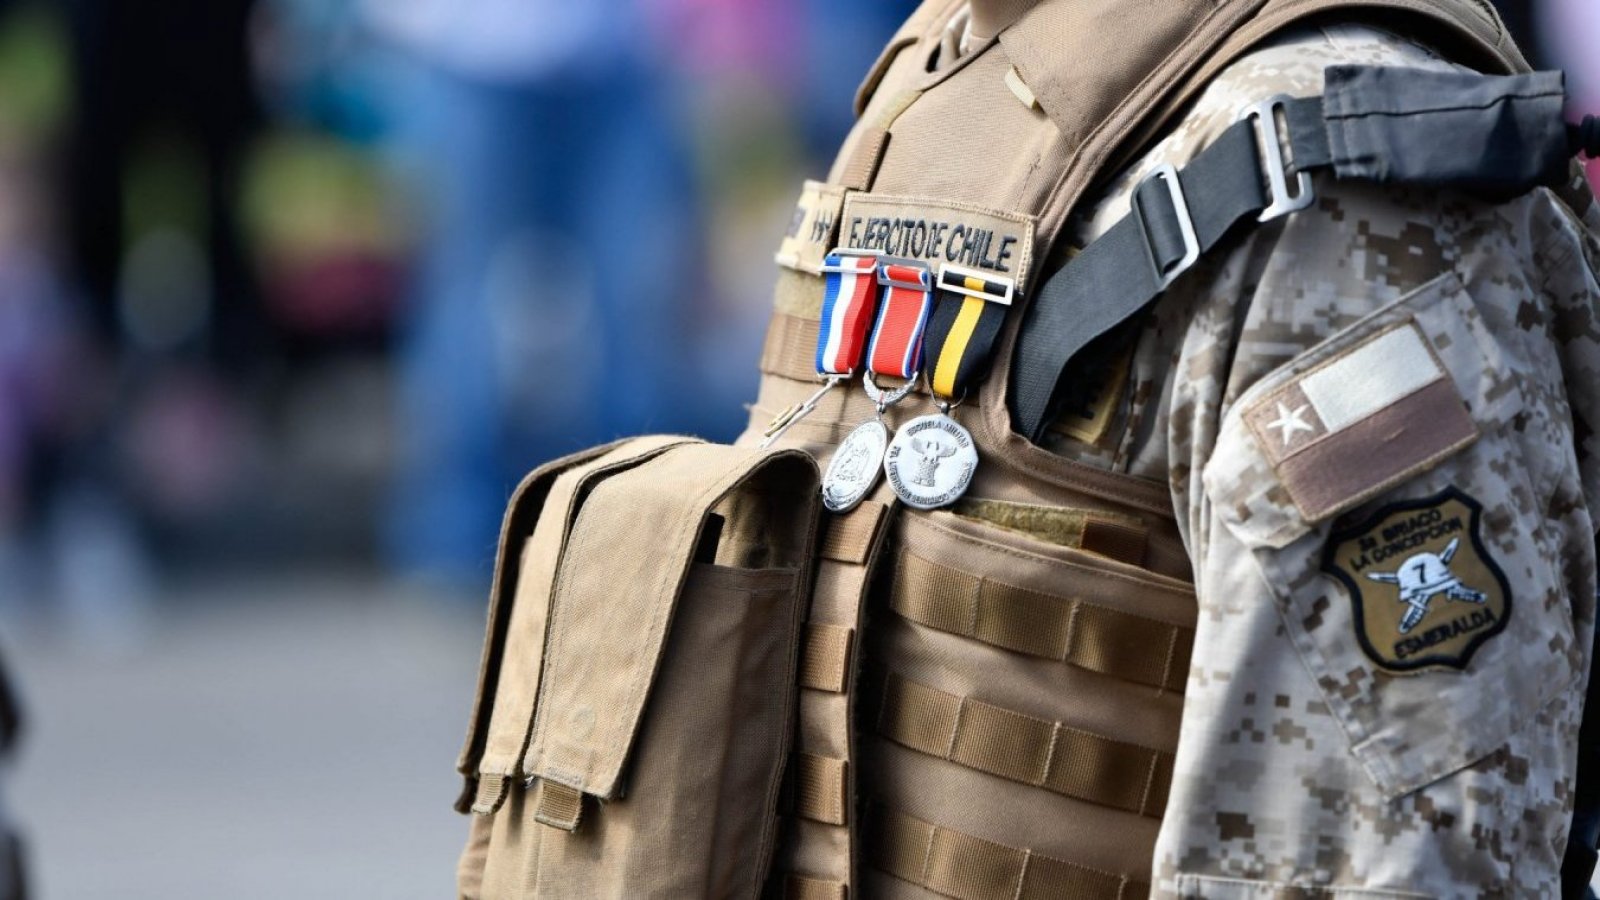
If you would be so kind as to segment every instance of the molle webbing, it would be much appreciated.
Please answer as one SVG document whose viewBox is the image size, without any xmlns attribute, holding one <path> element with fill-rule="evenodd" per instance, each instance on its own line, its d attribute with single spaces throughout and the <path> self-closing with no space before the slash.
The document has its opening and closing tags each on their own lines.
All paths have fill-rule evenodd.
<svg viewBox="0 0 1600 900">
<path fill-rule="evenodd" d="M 812 622 L 806 626 L 801 652 L 799 682 L 802 687 L 832 693 L 842 693 L 847 687 L 851 669 L 851 650 L 854 638 L 854 628 Z"/>
<path fill-rule="evenodd" d="M 1174 754 L 1117 740 L 1058 722 L 1047 721 L 972 698 L 949 694 L 891 673 L 885 678 L 877 722 L 878 734 L 904 747 L 1009 780 L 1041 788 L 1076 799 L 1159 819 L 1164 808 L 1172 777 Z"/>
<path fill-rule="evenodd" d="M 939 894 L 963 900 L 987 900 L 991 898 L 1016 898 L 1020 900 L 1128 900 L 1149 895 L 1149 884 L 1131 878 L 1097 870 L 1022 849 L 1009 847 L 880 807 L 870 811 L 866 826 L 869 864 L 896 877 Z"/>
<path fill-rule="evenodd" d="M 781 890 L 778 894 L 783 900 L 848 900 L 848 889 L 841 883 L 810 878 L 794 875 L 788 875 L 782 879 Z"/>
<path fill-rule="evenodd" d="M 820 327 L 818 320 L 775 312 L 768 326 L 760 363 L 763 373 L 801 381 L 814 380 L 816 376 L 813 362 L 817 337 Z"/>
<path fill-rule="evenodd" d="M 791 771 L 793 796 L 792 805 L 794 814 L 813 821 L 831 825 L 845 825 L 848 821 L 849 793 L 847 781 L 849 764 L 844 760 L 799 753 L 791 759 Z"/>
<path fill-rule="evenodd" d="M 851 782 L 855 749 L 853 729 L 856 642 L 873 564 L 884 541 L 890 505 L 882 501 L 884 489 L 847 514 L 827 516 L 819 540 L 819 561 L 798 661 L 799 724 L 786 780 L 788 818 L 773 866 L 770 889 L 779 896 L 803 898 L 847 898 L 853 881 L 855 860 L 854 789 Z"/>
<path fill-rule="evenodd" d="M 1183 691 L 1193 642 L 1192 630 L 1077 599 L 1045 594 L 959 571 L 925 559 L 909 551 L 902 554 L 889 605 L 898 614 L 921 625 L 1021 653 L 1056 660 L 1121 679 L 1173 691 Z"/>
</svg>

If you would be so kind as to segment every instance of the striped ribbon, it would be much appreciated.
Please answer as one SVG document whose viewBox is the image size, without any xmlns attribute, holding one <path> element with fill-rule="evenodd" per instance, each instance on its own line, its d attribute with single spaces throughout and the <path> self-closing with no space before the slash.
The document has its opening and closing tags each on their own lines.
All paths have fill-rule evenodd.
<svg viewBox="0 0 1600 900">
<path fill-rule="evenodd" d="M 931 386 L 936 395 L 947 400 L 958 399 L 984 377 L 1014 292 L 1011 280 L 958 266 L 943 265 L 938 274 L 938 303 L 927 328 L 925 353 L 933 363 Z"/>
<path fill-rule="evenodd" d="M 846 375 L 854 371 L 860 363 L 875 305 L 877 290 L 877 258 L 869 256 L 843 255 L 836 252 L 826 256 L 822 270 L 826 278 L 822 313 L 816 351 L 816 369 L 819 373 Z"/>
<path fill-rule="evenodd" d="M 878 282 L 886 287 L 868 352 L 870 368 L 876 374 L 904 379 L 914 379 L 920 369 L 924 334 L 932 306 L 932 279 L 930 271 L 921 264 L 883 263 L 879 270 Z"/>
</svg>

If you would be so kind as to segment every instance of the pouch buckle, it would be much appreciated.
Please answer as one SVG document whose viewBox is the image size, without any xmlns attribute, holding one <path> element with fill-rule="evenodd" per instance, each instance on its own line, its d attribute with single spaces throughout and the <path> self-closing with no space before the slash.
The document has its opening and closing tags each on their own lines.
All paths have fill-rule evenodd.
<svg viewBox="0 0 1600 900">
<path fill-rule="evenodd" d="M 1264 165 L 1271 202 L 1258 216 L 1258 221 L 1264 223 L 1311 206 L 1315 198 L 1310 172 L 1296 172 L 1297 190 L 1292 196 L 1289 192 L 1287 159 L 1277 125 L 1277 116 L 1293 98 L 1285 94 L 1278 94 L 1244 107 L 1237 117 L 1237 121 L 1252 120 L 1259 156 Z"/>
</svg>

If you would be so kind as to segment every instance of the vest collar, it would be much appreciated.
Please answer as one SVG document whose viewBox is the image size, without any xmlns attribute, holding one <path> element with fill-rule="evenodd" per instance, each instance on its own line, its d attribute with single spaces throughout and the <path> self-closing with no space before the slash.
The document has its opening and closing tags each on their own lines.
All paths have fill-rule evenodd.
<svg viewBox="0 0 1600 900">
<path fill-rule="evenodd" d="M 1032 8 L 1040 4 L 1044 0 L 970 0 L 971 30 L 974 41 L 981 41 L 995 36 L 1015 23 Z"/>
<path fill-rule="evenodd" d="M 1257 9 L 1263 0 L 1090 0 L 1037 0 L 1021 13 L 1013 25 L 999 33 L 999 41 L 1021 77 L 1065 137 L 1077 145 L 1171 55 L 1195 38 L 1207 21 L 1219 16 L 1237 21 Z M 1024 0 L 1009 0 L 1012 6 Z"/>
</svg>

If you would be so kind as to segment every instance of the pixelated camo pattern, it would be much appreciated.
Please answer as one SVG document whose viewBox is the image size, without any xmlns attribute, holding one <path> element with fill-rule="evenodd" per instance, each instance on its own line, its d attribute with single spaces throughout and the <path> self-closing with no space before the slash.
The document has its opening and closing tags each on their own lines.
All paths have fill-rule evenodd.
<svg viewBox="0 0 1600 900">
<path fill-rule="evenodd" d="M 1201 609 L 1172 796 L 1157 848 L 1154 895 L 1162 897 L 1555 897 L 1572 793 L 1575 743 L 1594 612 L 1594 527 L 1590 511 L 1600 499 L 1600 321 L 1597 316 L 1600 216 L 1578 179 L 1565 195 L 1578 214 L 1547 190 L 1495 207 L 1464 196 L 1318 180 L 1315 207 L 1253 231 L 1185 277 L 1160 301 L 1138 345 L 1119 441 L 1102 450 L 1065 443 L 1059 451 L 1169 483 L 1195 565 Z M 1440 355 L 1483 435 L 1478 441 L 1336 521 L 1304 522 L 1237 413 L 1248 394 L 1268 390 L 1313 362 L 1405 318 L 1415 321 Z M 1486 644 L 1465 671 L 1389 674 L 1375 667 L 1356 645 L 1349 598 L 1318 566 L 1329 531 L 1398 499 L 1424 497 L 1453 485 L 1484 505 L 1484 543 L 1508 577 L 1515 600 L 1510 626 Z M 1334 27 L 1296 33 L 1247 58 L 1222 75 L 1168 139 L 1126 173 L 1077 226 L 1081 243 L 1125 214 L 1127 189 L 1155 164 L 1184 162 L 1231 123 L 1241 106 L 1272 94 L 1320 92 L 1323 66 L 1346 62 L 1440 67 L 1449 65 L 1402 38 L 1366 28 Z"/>
</svg>

